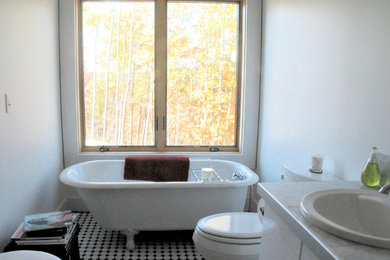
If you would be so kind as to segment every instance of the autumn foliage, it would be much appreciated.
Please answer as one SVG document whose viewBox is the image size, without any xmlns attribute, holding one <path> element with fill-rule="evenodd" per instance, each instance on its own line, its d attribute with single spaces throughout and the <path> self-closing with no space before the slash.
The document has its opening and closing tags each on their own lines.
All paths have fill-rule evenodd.
<svg viewBox="0 0 390 260">
<path fill-rule="evenodd" d="M 86 146 L 104 145 L 155 146 L 155 99 L 161 98 L 155 96 L 155 63 L 154 59 L 155 35 L 154 2 L 111 2 L 92 2 L 84 1 L 82 5 L 82 35 L 83 109 Z M 168 46 L 167 59 L 166 146 L 231 146 L 236 144 L 238 66 L 239 16 L 239 5 L 234 3 L 197 2 L 168 2 L 167 39 Z"/>
</svg>

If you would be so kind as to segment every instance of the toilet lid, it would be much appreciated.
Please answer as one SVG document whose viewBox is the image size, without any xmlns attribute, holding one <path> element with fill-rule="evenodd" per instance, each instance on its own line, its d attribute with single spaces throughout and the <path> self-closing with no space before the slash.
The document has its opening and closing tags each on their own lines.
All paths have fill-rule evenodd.
<svg viewBox="0 0 390 260">
<path fill-rule="evenodd" d="M 200 236 L 206 239 L 229 244 L 236 244 L 245 245 L 249 244 L 251 245 L 256 244 L 260 244 L 261 242 L 261 238 L 234 238 L 224 237 L 213 235 L 206 233 L 199 229 L 199 227 L 196 227 L 194 234 L 195 235 Z"/>
<path fill-rule="evenodd" d="M 244 239 L 259 238 L 263 235 L 268 231 L 274 227 L 274 223 L 271 219 L 267 218 L 263 218 L 263 224 L 260 223 L 257 213 L 241 212 L 234 212 L 230 213 L 224 213 L 208 216 L 202 219 L 198 223 L 198 228 L 202 231 L 209 234 L 221 237 Z"/>
</svg>

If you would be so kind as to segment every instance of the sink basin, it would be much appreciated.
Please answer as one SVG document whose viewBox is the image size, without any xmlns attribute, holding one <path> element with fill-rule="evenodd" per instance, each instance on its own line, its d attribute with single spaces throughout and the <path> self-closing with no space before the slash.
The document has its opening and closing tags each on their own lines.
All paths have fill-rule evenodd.
<svg viewBox="0 0 390 260">
<path fill-rule="evenodd" d="M 357 242 L 378 247 L 390 249 L 390 196 L 374 191 L 346 189 L 332 189 L 330 190 L 324 190 L 311 193 L 305 196 L 300 205 L 300 211 L 304 218 L 313 224 L 337 236 Z"/>
</svg>

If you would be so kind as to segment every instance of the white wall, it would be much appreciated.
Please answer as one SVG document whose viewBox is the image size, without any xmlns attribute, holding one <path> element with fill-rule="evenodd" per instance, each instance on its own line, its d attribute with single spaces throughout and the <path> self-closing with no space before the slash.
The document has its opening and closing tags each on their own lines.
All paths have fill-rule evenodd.
<svg viewBox="0 0 390 260">
<path fill-rule="evenodd" d="M 297 0 L 265 0 L 263 40 L 263 69 L 261 97 L 258 169 L 264 181 L 279 181 L 282 162 L 287 161 L 305 162 L 310 168 L 310 155 L 320 153 L 324 155 L 324 169 L 348 180 L 360 180 L 360 174 L 369 155 L 371 146 L 377 146 L 381 152 L 390 153 L 390 0 L 315 0 L 311 1 Z"/>
<path fill-rule="evenodd" d="M 58 190 L 58 176 L 62 166 L 62 155 L 59 90 L 58 53 L 57 0 L 1 0 L 0 5 L 0 151 L 0 252 L 12 233 L 23 219 L 23 215 L 34 213 L 55 210 L 59 203 Z M 12 108 L 9 114 L 5 114 L 4 94 L 11 96 Z"/>
</svg>

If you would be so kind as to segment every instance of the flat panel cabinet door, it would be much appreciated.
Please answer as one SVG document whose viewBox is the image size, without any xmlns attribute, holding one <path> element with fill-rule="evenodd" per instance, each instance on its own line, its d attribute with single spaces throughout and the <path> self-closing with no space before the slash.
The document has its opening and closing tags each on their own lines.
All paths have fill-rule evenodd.
<svg viewBox="0 0 390 260">
<path fill-rule="evenodd" d="M 261 250 L 259 259 L 285 260 L 288 259 L 295 260 L 299 260 L 299 256 L 301 244 L 301 241 L 280 218 L 272 209 L 266 202 L 265 209 L 265 216 L 273 219 L 277 226 L 274 232 L 262 237 Z"/>
</svg>

